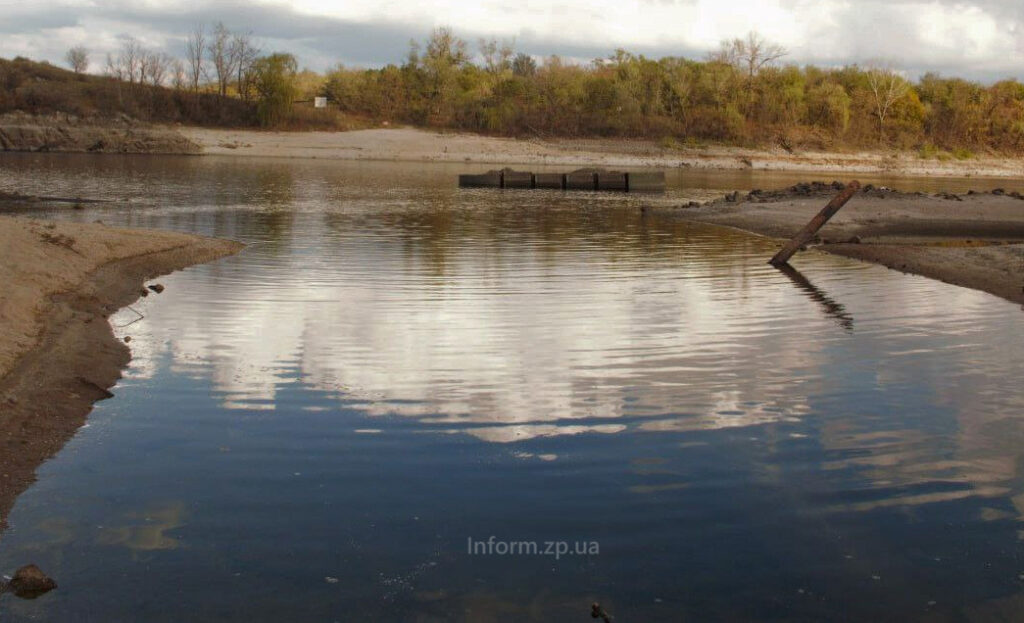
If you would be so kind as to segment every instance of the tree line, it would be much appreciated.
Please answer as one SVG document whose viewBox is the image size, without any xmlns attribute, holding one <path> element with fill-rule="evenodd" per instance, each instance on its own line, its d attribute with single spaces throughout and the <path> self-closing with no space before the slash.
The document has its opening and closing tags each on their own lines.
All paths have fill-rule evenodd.
<svg viewBox="0 0 1024 623">
<path fill-rule="evenodd" d="M 205 101 L 209 110 L 209 95 L 213 94 L 249 104 L 257 120 L 264 126 L 279 125 L 287 121 L 292 112 L 300 83 L 297 62 L 293 55 L 285 53 L 263 54 L 250 32 L 232 31 L 221 21 L 208 28 L 200 23 L 190 32 L 185 42 L 183 58 L 172 57 L 165 52 L 147 49 L 136 37 L 125 37 L 116 52 L 106 54 L 103 74 L 119 83 L 128 83 L 127 91 L 117 88 L 117 101 L 123 106 L 127 97 L 138 111 L 139 99 L 156 99 L 153 91 L 138 87 L 170 88 L 179 95 L 176 99 L 179 103 L 186 101 L 179 94 L 192 94 L 195 105 Z M 79 45 L 67 50 L 65 61 L 75 74 L 85 74 L 90 66 L 89 49 Z M 237 111 L 246 109 L 234 104 L 233 120 L 244 118 Z M 157 114 L 155 120 L 164 120 L 165 115 Z"/>
<path fill-rule="evenodd" d="M 973 151 L 1024 152 L 1024 85 L 1012 79 L 988 85 L 928 73 L 914 82 L 892 67 L 878 64 L 826 68 L 785 63 L 787 51 L 755 33 L 727 41 L 703 59 L 672 57 L 654 59 L 621 50 L 584 66 L 555 56 L 539 58 L 515 51 L 514 41 L 480 40 L 475 49 L 447 28 L 436 28 L 424 42 L 412 42 L 403 62 L 371 70 L 338 66 L 324 74 L 299 69 L 295 57 L 286 53 L 263 54 L 250 33 L 233 32 L 220 22 L 209 30 L 199 25 L 187 37 L 184 60 L 148 51 L 135 40 L 126 38 L 119 53 L 107 56 L 106 74 L 129 83 L 165 85 L 181 91 L 210 92 L 252 103 L 263 125 L 285 125 L 295 113 L 293 101 L 326 95 L 337 110 L 369 120 L 515 136 L 566 137 L 605 136 L 657 139 L 667 146 L 708 141 L 793 148 L 891 147 L 921 150 L 922 154 L 967 156 Z M 88 64 L 82 48 L 68 52 L 67 62 L 77 71 Z"/>
<path fill-rule="evenodd" d="M 323 91 L 344 110 L 379 120 L 517 136 L 611 136 L 661 139 L 665 144 L 711 141 L 739 144 L 775 144 L 786 148 L 889 147 L 952 151 L 965 156 L 969 150 L 1024 151 L 1024 86 L 1012 79 L 989 85 L 929 73 L 913 83 L 895 69 L 881 64 L 828 68 L 783 64 L 787 51 L 754 33 L 722 43 L 720 49 L 699 60 L 676 57 L 653 59 L 622 50 L 586 65 L 567 63 L 556 55 L 539 60 L 515 51 L 513 43 L 481 40 L 474 60 L 467 43 L 445 28 L 435 30 L 424 44 L 413 43 L 404 62 L 377 69 L 335 68 L 327 74 Z"/>
</svg>

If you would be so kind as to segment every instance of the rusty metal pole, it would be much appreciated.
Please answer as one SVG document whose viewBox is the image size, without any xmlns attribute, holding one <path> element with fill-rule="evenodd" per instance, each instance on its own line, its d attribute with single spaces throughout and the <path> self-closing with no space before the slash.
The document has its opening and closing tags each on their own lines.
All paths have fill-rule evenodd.
<svg viewBox="0 0 1024 623">
<path fill-rule="evenodd" d="M 768 262 L 775 266 L 787 264 L 789 260 L 799 249 L 810 241 L 814 236 L 853 196 L 860 188 L 859 181 L 851 181 L 842 192 L 836 196 L 790 241 Z"/>
</svg>

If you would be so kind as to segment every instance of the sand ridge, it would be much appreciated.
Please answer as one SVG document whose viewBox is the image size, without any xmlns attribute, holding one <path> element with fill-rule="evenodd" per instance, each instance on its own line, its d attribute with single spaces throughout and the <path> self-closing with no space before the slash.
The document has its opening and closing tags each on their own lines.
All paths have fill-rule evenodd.
<svg viewBox="0 0 1024 623">
<path fill-rule="evenodd" d="M 94 402 L 110 396 L 108 389 L 115 383 L 131 356 L 127 346 L 116 339 L 106 317 L 139 298 L 146 279 L 234 253 L 244 247 L 240 243 L 172 232 L 115 228 L 102 225 L 0 217 L 0 428 L 0 529 L 14 500 L 33 480 L 36 467 L 58 451 L 83 423 Z"/>
</svg>

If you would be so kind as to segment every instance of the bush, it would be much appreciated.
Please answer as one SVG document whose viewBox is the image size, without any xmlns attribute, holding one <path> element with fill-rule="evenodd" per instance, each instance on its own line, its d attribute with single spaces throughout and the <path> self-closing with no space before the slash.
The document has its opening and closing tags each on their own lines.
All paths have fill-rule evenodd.
<svg viewBox="0 0 1024 623">
<path fill-rule="evenodd" d="M 952 153 L 953 157 L 961 161 L 970 159 L 974 158 L 974 153 L 968 149 L 964 148 L 955 148 Z"/>
</svg>

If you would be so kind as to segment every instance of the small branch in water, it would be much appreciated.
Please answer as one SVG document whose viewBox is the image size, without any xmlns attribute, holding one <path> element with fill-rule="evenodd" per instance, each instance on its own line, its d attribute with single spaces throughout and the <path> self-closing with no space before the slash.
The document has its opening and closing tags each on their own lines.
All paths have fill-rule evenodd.
<svg viewBox="0 0 1024 623">
<path fill-rule="evenodd" d="M 135 313 L 138 317 L 130 322 L 122 325 L 117 325 L 116 328 L 124 328 L 132 325 L 145 318 L 145 316 L 130 306 L 125 307 L 131 311 Z"/>
</svg>

